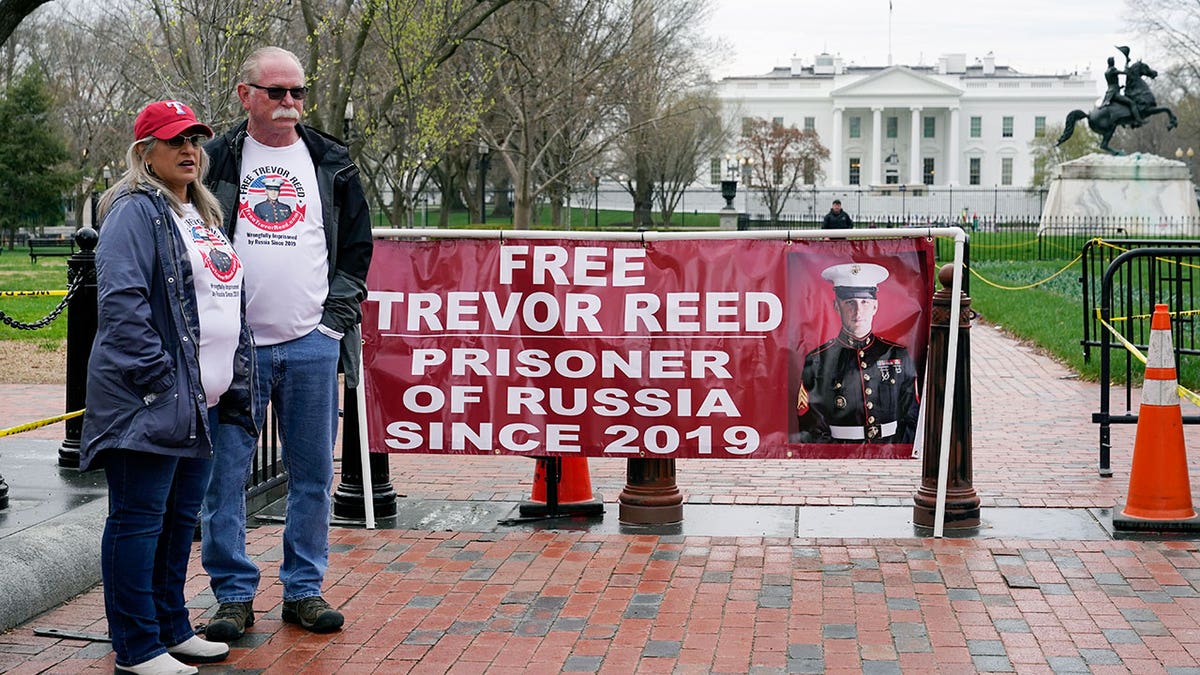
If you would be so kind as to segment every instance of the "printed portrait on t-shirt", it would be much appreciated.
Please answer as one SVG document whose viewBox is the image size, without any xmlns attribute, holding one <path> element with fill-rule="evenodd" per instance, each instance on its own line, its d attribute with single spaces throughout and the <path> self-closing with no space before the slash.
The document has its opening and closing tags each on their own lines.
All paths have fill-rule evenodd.
<svg viewBox="0 0 1200 675">
<path fill-rule="evenodd" d="M 220 231 L 205 226 L 198 217 L 187 217 L 185 220 L 196 248 L 205 267 L 210 270 L 216 280 L 222 283 L 227 283 L 233 280 L 240 268 L 240 262 L 232 246 Z"/>
<path fill-rule="evenodd" d="M 295 180 L 279 173 L 271 172 L 264 172 L 252 177 L 243 188 L 245 200 L 241 206 L 241 214 L 248 222 L 261 230 L 272 232 L 281 232 L 291 228 L 304 217 L 303 190 L 298 188 Z"/>
</svg>

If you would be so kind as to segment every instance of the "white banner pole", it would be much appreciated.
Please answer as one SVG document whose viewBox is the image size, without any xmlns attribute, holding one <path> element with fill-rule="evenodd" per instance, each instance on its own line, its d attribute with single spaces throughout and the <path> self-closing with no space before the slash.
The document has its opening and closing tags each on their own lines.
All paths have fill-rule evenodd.
<svg viewBox="0 0 1200 675">
<path fill-rule="evenodd" d="M 960 231 L 955 237 L 954 261 L 949 324 L 949 337 L 947 354 L 946 383 L 943 411 L 934 528 L 934 538 L 942 538 L 944 531 L 945 507 L 948 479 L 949 450 L 951 437 L 951 426 L 954 409 L 954 399 L 957 370 L 957 358 L 961 304 L 964 246 L 966 235 Z"/>
<path fill-rule="evenodd" d="M 369 439 L 366 412 L 366 406 L 364 368 L 364 356 L 362 342 L 360 338 L 360 351 L 358 367 L 358 386 L 354 389 L 357 400 L 357 412 L 361 468 L 364 498 L 364 513 L 366 529 L 376 529 L 373 499 L 374 499 L 373 482 L 370 466 Z"/>
</svg>

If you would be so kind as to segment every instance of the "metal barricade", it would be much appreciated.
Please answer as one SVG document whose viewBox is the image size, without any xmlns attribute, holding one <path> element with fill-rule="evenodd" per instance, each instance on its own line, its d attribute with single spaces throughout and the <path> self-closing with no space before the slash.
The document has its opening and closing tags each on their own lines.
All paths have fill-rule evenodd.
<svg viewBox="0 0 1200 675">
<path fill-rule="evenodd" d="M 1124 239 L 1104 239 L 1094 238 L 1083 245 L 1081 250 L 1082 324 L 1082 338 L 1081 343 L 1085 362 L 1090 361 L 1092 349 L 1100 346 L 1102 328 L 1099 323 L 1095 303 L 1101 299 L 1101 289 L 1104 273 L 1119 255 L 1130 250 L 1151 247 L 1178 249 L 1200 248 L 1200 240 Z M 1134 298 L 1122 296 L 1123 306 L 1139 305 L 1133 314 L 1150 314 L 1154 306 L 1134 302 Z M 1164 300 L 1174 309 L 1184 306 L 1182 296 Z M 1114 282 L 1120 287 L 1125 287 L 1137 279 L 1118 276 Z M 1195 336 L 1190 336 L 1189 344 L 1196 344 Z M 1130 314 L 1117 311 L 1115 316 L 1126 316 Z M 1136 274 L 1136 270 L 1129 270 L 1130 274 Z"/>
<path fill-rule="evenodd" d="M 246 489 L 246 513 L 252 513 L 261 509 L 286 494 L 288 476 L 282 461 L 278 421 L 272 407 L 268 405 L 264 427 L 260 432 L 257 450 L 252 460 L 251 470 Z"/>
<path fill-rule="evenodd" d="M 1136 359 L 1112 334 L 1104 325 L 1111 326 L 1127 342 L 1145 350 L 1149 340 L 1150 319 L 1155 303 L 1166 303 L 1173 312 L 1180 312 L 1172 321 L 1174 355 L 1176 363 L 1180 365 L 1182 357 L 1200 355 L 1200 346 L 1196 341 L 1196 323 L 1193 315 L 1180 311 L 1193 308 L 1200 271 L 1200 249 L 1192 242 L 1184 242 L 1187 246 L 1149 246 L 1125 251 L 1108 264 L 1101 280 L 1098 314 L 1092 327 L 1100 353 L 1100 411 L 1093 414 L 1093 422 L 1099 423 L 1099 472 L 1101 476 L 1111 476 L 1111 424 L 1137 424 L 1138 416 L 1133 409 L 1133 383 Z M 1114 349 L 1119 367 L 1124 369 L 1124 412 L 1117 414 L 1112 413 L 1111 394 Z M 1183 415 L 1183 424 L 1200 424 L 1200 415 Z M 1085 344 L 1091 340 L 1085 332 Z M 1085 312 L 1089 306 L 1085 296 Z"/>
</svg>

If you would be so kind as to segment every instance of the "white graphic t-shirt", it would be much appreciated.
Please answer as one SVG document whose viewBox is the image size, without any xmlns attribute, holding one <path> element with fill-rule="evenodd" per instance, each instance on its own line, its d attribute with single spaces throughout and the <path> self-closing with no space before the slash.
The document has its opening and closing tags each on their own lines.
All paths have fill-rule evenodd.
<svg viewBox="0 0 1200 675">
<path fill-rule="evenodd" d="M 200 330 L 198 342 L 201 382 L 209 408 L 215 406 L 232 382 L 234 361 L 241 328 L 241 309 L 243 270 L 239 256 L 221 231 L 207 227 L 192 204 L 185 204 L 183 216 L 172 212 L 176 224 L 186 244 L 193 275 Z"/>
<path fill-rule="evenodd" d="M 307 335 L 319 324 L 328 290 L 328 261 L 321 205 L 314 164 L 302 140 L 286 147 L 269 147 L 247 137 L 244 144 L 240 173 L 240 196 L 233 244 L 246 268 L 247 318 L 258 346 L 278 344 Z"/>
</svg>

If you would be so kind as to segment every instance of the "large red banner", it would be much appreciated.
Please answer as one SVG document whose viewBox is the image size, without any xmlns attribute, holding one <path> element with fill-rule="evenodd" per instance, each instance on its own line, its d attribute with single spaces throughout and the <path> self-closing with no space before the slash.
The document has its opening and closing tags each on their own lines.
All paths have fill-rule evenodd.
<svg viewBox="0 0 1200 675">
<path fill-rule="evenodd" d="M 605 242 L 570 240 L 504 240 L 377 241 L 364 306 L 364 365 L 370 449 L 374 452 L 721 458 L 910 458 L 926 354 L 933 279 L 933 244 L 927 239 L 880 240 L 704 240 Z"/>
</svg>

